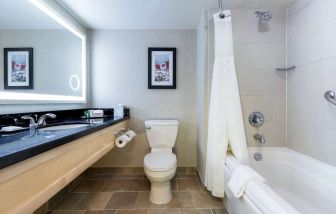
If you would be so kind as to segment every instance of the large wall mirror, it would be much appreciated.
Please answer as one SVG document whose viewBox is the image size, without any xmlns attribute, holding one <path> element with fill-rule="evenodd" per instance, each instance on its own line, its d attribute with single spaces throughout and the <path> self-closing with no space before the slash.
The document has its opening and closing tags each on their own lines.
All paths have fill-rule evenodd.
<svg viewBox="0 0 336 214">
<path fill-rule="evenodd" d="M 6 104 L 19 103 L 42 103 L 57 102 L 86 103 L 86 34 L 73 25 L 43 0 L 1 0 L 0 15 L 0 103 Z"/>
</svg>

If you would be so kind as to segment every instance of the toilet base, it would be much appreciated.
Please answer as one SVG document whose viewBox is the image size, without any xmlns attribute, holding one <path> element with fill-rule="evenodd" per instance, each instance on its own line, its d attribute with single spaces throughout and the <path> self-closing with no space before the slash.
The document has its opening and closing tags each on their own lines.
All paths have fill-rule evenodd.
<svg viewBox="0 0 336 214">
<path fill-rule="evenodd" d="M 168 203 L 171 199 L 172 197 L 170 180 L 166 182 L 161 182 L 155 183 L 157 182 L 151 182 L 151 188 L 149 198 L 150 201 L 155 204 L 164 204 Z"/>
</svg>

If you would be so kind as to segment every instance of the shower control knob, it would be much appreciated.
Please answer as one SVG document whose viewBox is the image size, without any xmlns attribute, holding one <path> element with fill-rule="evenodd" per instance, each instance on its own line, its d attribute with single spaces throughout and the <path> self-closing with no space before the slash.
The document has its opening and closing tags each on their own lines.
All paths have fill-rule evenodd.
<svg viewBox="0 0 336 214">
<path fill-rule="evenodd" d="M 263 125 L 264 121 L 264 117 L 262 113 L 260 112 L 252 112 L 249 117 L 249 122 L 251 126 L 256 127 L 261 127 Z"/>
</svg>

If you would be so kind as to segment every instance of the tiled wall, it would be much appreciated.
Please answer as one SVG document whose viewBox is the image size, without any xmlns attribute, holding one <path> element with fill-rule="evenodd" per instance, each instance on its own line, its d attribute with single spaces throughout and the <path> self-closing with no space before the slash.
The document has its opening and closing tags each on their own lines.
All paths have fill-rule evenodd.
<svg viewBox="0 0 336 214">
<path fill-rule="evenodd" d="M 277 11 L 271 11 L 274 17 L 268 25 L 260 25 L 255 15 L 255 10 L 232 10 L 233 17 L 232 21 L 233 29 L 234 47 L 236 66 L 245 126 L 247 140 L 249 146 L 260 146 L 253 138 L 253 134 L 257 132 L 264 134 L 266 141 L 266 146 L 285 146 L 286 124 L 286 80 L 285 76 L 276 72 L 274 68 L 285 66 L 286 62 L 286 11 L 281 10 Z M 248 116 L 254 111 L 259 111 L 263 113 L 265 117 L 265 124 L 258 130 L 250 126 L 248 122 Z"/>
<path fill-rule="evenodd" d="M 144 121 L 150 119 L 179 119 L 179 127 L 176 148 L 178 166 L 196 166 L 196 114 L 195 110 L 196 86 L 195 69 L 196 59 L 196 31 L 191 30 L 108 30 L 106 31 L 94 31 L 92 39 L 93 48 L 92 53 L 93 84 L 92 91 L 93 105 L 99 107 L 110 107 L 120 103 L 129 107 L 131 112 L 131 118 L 129 127 L 137 132 L 137 138 L 123 149 L 115 149 L 98 162 L 95 166 L 142 166 L 144 157 L 150 150 L 144 127 Z M 147 89 L 148 72 L 147 55 L 148 47 L 166 47 L 177 47 L 177 90 L 152 90 Z"/>
<path fill-rule="evenodd" d="M 336 166 L 336 107 L 325 100 L 323 96 L 324 92 L 328 90 L 336 90 L 336 15 L 335 11 L 336 5 L 336 1 L 332 0 L 300 0 L 290 8 L 288 12 L 288 64 L 297 66 L 296 70 L 289 73 L 288 78 L 288 147 L 317 159 Z"/>
</svg>

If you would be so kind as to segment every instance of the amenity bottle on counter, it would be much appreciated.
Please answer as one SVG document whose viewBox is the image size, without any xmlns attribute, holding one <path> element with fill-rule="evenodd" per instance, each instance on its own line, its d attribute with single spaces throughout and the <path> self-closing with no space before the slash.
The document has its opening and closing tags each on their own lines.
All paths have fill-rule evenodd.
<svg viewBox="0 0 336 214">
<path fill-rule="evenodd" d="M 124 115 L 124 106 L 122 104 L 118 104 L 114 109 L 114 116 L 121 117 L 125 116 Z"/>
</svg>

